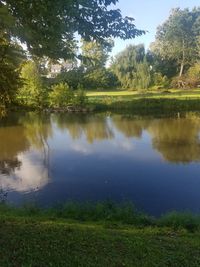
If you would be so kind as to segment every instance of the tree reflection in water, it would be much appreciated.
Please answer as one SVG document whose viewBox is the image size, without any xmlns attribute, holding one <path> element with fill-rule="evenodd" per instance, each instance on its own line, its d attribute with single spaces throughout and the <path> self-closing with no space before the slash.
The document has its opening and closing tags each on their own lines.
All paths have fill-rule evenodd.
<svg viewBox="0 0 200 267">
<path fill-rule="evenodd" d="M 87 114 L 83 115 L 77 114 L 46 114 L 28 113 L 25 115 L 16 115 L 16 114 L 0 121 L 0 186 L 1 190 L 16 190 L 21 192 L 40 189 L 46 185 L 51 177 L 50 168 L 50 156 L 51 148 L 48 142 L 49 138 L 54 139 L 54 135 L 58 132 L 65 134 L 65 131 L 69 134 L 67 138 L 72 137 L 68 140 L 72 143 L 76 140 L 83 139 L 86 144 L 95 147 L 94 141 L 111 140 L 118 140 L 120 133 L 120 141 L 133 144 L 130 148 L 133 149 L 135 138 L 143 140 L 144 133 L 149 135 L 148 143 L 154 150 L 159 152 L 165 161 L 173 163 L 187 163 L 200 161 L 200 141 L 199 137 L 200 125 L 200 119 L 199 115 L 190 113 L 181 118 L 161 118 L 143 117 L 128 115 L 112 115 L 109 117 L 105 114 Z M 120 147 L 119 143 L 116 144 Z"/>
<path fill-rule="evenodd" d="M 49 148 L 47 140 L 50 135 L 51 137 L 51 127 L 50 118 L 45 117 L 35 113 L 29 113 L 25 115 L 9 117 L 3 120 L 0 125 L 0 182 L 1 190 L 12 190 L 14 189 L 18 191 L 34 191 L 39 189 L 48 183 L 49 175 Z M 33 148 L 40 153 L 35 153 L 36 161 L 40 161 L 40 165 L 32 159 L 24 156 L 27 153 Z M 40 155 L 43 155 L 43 167 L 39 158 L 40 158 Z"/>
</svg>

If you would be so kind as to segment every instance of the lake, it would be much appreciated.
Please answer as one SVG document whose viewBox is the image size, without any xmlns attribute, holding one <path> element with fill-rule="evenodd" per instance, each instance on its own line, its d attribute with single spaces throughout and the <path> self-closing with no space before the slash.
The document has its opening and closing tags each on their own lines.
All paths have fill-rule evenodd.
<svg viewBox="0 0 200 267">
<path fill-rule="evenodd" d="M 174 210 L 180 211 L 187 210 L 194 212 L 200 212 L 200 114 L 194 113 L 176 114 L 172 117 L 147 117 L 129 115 L 105 113 L 99 114 L 38 114 L 31 112 L 24 114 L 16 113 L 0 120 L 0 199 L 16 205 L 35 202 L 42 206 L 51 206 L 68 201 L 94 202 L 108 200 L 117 202 L 132 201 L 138 209 L 155 216 Z"/>
</svg>

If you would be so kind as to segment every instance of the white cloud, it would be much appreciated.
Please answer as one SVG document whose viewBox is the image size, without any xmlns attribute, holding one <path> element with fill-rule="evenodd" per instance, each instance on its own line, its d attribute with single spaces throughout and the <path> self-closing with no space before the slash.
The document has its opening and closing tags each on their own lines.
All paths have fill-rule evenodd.
<svg viewBox="0 0 200 267">
<path fill-rule="evenodd" d="M 0 175 L 0 186 L 3 190 L 7 191 L 12 190 L 10 191 L 25 192 L 36 191 L 41 189 L 43 187 L 48 183 L 48 170 L 45 166 L 41 165 L 41 161 L 36 161 L 32 159 L 26 155 L 22 155 L 18 156 L 18 158 L 22 163 L 22 164 L 19 169 L 16 169 L 10 176 Z"/>
</svg>

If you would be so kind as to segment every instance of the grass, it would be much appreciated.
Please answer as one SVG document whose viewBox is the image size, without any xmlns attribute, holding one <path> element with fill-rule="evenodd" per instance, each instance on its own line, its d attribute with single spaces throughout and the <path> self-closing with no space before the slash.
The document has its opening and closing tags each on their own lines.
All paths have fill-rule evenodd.
<svg viewBox="0 0 200 267">
<path fill-rule="evenodd" d="M 46 267 L 50 266 L 57 267 L 73 267 L 77 266 L 88 267 L 120 267 L 124 266 L 137 267 L 158 266 L 163 267 L 167 266 L 194 267 L 200 266 L 200 229 L 199 231 L 200 220 L 199 216 L 195 216 L 188 213 L 172 213 L 156 219 L 142 214 L 136 211 L 132 205 L 124 204 L 120 206 L 107 202 L 95 205 L 70 203 L 63 206 L 42 210 L 33 205 L 20 208 L 11 207 L 4 205 L 0 205 L 0 267 Z"/>
<path fill-rule="evenodd" d="M 131 91 L 114 91 L 92 92 L 88 92 L 87 95 L 89 99 L 89 104 L 95 107 L 95 110 L 100 111 L 100 110 L 119 111 L 129 111 L 133 113 L 140 113 L 149 114 L 149 112 L 155 113 L 156 112 L 168 112 L 191 111 L 200 111 L 200 89 L 186 90 L 178 90 L 172 89 L 159 92 L 157 91 L 159 90 L 141 92 Z"/>
<path fill-rule="evenodd" d="M 104 91 L 87 91 L 86 95 L 89 97 L 113 96 L 117 97 L 126 96 L 132 96 L 132 97 L 137 99 L 142 98 L 196 98 L 200 98 L 200 89 L 190 89 L 186 90 L 174 89 L 171 89 L 167 90 L 159 90 L 161 91 L 155 90 L 151 90 L 145 91 L 139 90 L 141 91 L 122 90 Z"/>
</svg>

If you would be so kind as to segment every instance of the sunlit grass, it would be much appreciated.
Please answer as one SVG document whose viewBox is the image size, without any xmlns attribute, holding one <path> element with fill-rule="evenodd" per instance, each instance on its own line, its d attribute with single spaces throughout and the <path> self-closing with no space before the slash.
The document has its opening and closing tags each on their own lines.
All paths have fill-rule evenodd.
<svg viewBox="0 0 200 267">
<path fill-rule="evenodd" d="M 195 99 L 199 99 L 200 97 L 200 89 L 186 90 L 171 89 L 169 90 L 165 90 L 161 91 L 153 90 L 141 91 L 143 90 L 137 91 L 130 91 L 126 90 L 116 91 L 88 91 L 87 94 L 88 97 L 107 97 L 123 97 L 132 96 L 130 97 L 134 99 L 147 98 L 171 98 L 188 99 L 186 98 Z"/>
</svg>

